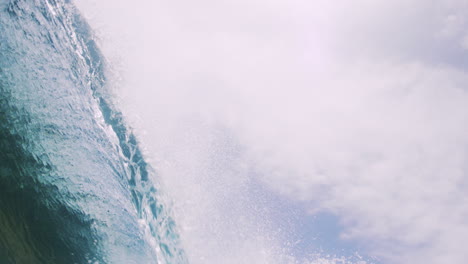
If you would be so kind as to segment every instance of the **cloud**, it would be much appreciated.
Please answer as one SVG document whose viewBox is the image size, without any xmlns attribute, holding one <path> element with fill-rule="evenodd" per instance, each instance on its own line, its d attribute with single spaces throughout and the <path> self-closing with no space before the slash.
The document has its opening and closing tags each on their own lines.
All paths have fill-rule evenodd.
<svg viewBox="0 0 468 264">
<path fill-rule="evenodd" d="M 261 197 L 252 196 L 250 186 L 252 177 L 276 193 L 307 204 L 312 212 L 329 211 L 339 216 L 345 227 L 342 236 L 367 246 L 369 253 L 381 257 L 383 263 L 463 263 L 468 256 L 463 246 L 468 242 L 467 174 L 468 116 L 468 77 L 465 63 L 468 5 L 466 1 L 439 1 L 435 4 L 420 0 L 406 1 L 264 1 L 144 1 L 133 5 L 120 1 L 103 1 L 81 0 L 77 2 L 101 33 L 103 49 L 121 74 L 126 82 L 120 92 L 130 117 L 137 114 L 142 121 L 135 121 L 142 138 L 160 170 L 162 178 L 175 200 L 176 210 L 188 250 L 195 263 L 229 263 L 272 263 L 279 258 L 273 253 L 282 247 L 272 224 L 263 215 L 269 213 L 255 205 Z M 93 6 L 104 18 L 93 15 Z"/>
</svg>

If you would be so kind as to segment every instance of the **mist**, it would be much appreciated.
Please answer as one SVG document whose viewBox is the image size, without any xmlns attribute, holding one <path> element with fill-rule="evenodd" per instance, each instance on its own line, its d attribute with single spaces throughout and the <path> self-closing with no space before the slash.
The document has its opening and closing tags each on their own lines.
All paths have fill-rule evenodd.
<svg viewBox="0 0 468 264">
<path fill-rule="evenodd" d="M 404 1 L 269 1 L 263 0 L 243 1 L 141 1 L 137 2 L 78 0 L 77 4 L 96 32 L 102 50 L 107 57 L 112 81 L 109 85 L 134 128 L 174 205 L 174 213 L 186 251 L 192 263 L 346 263 L 336 257 L 314 257 L 317 252 L 308 252 L 309 258 L 303 259 L 293 255 L 288 228 L 295 225 L 294 218 L 277 220 L 277 211 L 299 203 L 311 215 L 327 212 L 337 216 L 341 223 L 340 238 L 363 246 L 363 254 L 377 257 L 380 263 L 462 263 L 468 256 L 464 246 L 468 241 L 468 179 L 467 175 L 468 115 L 468 75 L 466 71 L 468 1 L 439 1 L 435 4 L 420 0 Z M 275 199 L 286 201 L 286 205 L 278 206 Z"/>
</svg>

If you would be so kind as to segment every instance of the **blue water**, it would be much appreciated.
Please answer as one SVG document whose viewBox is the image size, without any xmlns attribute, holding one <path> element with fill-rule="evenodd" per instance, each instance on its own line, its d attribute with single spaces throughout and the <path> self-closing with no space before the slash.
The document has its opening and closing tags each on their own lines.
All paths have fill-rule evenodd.
<svg viewBox="0 0 468 264">
<path fill-rule="evenodd" d="M 154 171 L 145 161 L 137 141 L 109 95 L 106 79 L 106 66 L 103 58 L 97 47 L 91 30 L 71 2 L 58 0 L 0 0 L 0 263 L 187 263 L 171 213 L 170 206 L 159 189 Z"/>
</svg>

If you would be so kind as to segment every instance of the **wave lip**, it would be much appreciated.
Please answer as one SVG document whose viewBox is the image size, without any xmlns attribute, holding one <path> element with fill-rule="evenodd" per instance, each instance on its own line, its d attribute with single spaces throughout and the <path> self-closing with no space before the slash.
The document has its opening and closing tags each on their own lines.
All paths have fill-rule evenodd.
<svg viewBox="0 0 468 264">
<path fill-rule="evenodd" d="M 14 0 L 0 3 L 0 263 L 186 263 L 185 254 L 181 248 L 175 224 L 170 215 L 170 208 L 165 205 L 153 180 L 154 172 L 143 158 L 136 139 L 125 124 L 122 115 L 105 95 L 105 65 L 88 26 L 72 4 L 67 1 L 41 0 Z"/>
</svg>

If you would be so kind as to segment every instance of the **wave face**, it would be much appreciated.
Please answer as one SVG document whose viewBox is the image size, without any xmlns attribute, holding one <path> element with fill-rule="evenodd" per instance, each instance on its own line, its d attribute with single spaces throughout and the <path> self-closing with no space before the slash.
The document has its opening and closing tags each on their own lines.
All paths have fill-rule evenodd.
<svg viewBox="0 0 468 264">
<path fill-rule="evenodd" d="M 54 0 L 24 0 L 8 1 L 0 0 L 0 263 L 187 263 L 186 257 L 180 245 L 178 235 L 168 207 L 154 182 L 154 172 L 145 161 L 135 138 L 124 122 L 123 117 L 106 94 L 105 65 L 88 26 L 70 2 Z"/>
</svg>

